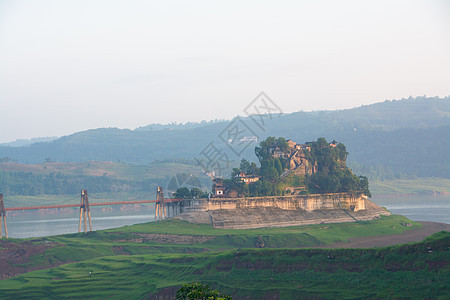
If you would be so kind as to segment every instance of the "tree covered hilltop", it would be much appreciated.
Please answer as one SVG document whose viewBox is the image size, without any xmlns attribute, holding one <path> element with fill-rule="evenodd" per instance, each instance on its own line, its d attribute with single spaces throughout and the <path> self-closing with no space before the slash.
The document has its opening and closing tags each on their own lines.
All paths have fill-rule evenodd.
<svg viewBox="0 0 450 300">
<path fill-rule="evenodd" d="M 270 196 L 300 194 L 335 193 L 340 192 L 354 193 L 361 192 L 371 197 L 368 180 L 365 176 L 357 176 L 345 165 L 348 153 L 344 144 L 333 141 L 329 143 L 323 136 L 315 141 L 302 144 L 283 138 L 268 137 L 255 148 L 255 153 L 259 161 L 260 166 L 253 162 L 250 163 L 246 158 L 242 159 L 239 168 L 234 168 L 230 179 L 223 179 L 217 178 L 213 180 L 213 197 L 264 196 Z"/>
</svg>

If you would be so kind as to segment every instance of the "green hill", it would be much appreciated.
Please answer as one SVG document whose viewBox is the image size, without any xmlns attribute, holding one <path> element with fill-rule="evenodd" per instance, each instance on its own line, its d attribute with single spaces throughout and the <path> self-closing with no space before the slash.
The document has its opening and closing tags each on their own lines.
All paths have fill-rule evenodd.
<svg viewBox="0 0 450 300">
<path fill-rule="evenodd" d="M 448 157 L 450 124 L 450 98 L 430 98 L 419 97 L 394 101 L 388 101 L 346 110 L 311 112 L 299 112 L 266 118 L 264 131 L 248 118 L 241 119 L 253 130 L 246 135 L 256 135 L 260 141 L 270 136 L 287 136 L 297 141 L 311 141 L 323 136 L 328 140 L 336 140 L 345 144 L 350 155 L 348 159 L 354 165 L 358 175 L 366 175 L 374 179 L 378 169 L 383 168 L 389 170 L 394 178 L 417 176 L 422 177 L 441 177 L 450 178 L 450 161 Z M 227 139 L 221 139 L 229 123 L 225 121 L 194 124 L 157 126 L 155 125 L 134 130 L 123 130 L 112 128 L 94 129 L 63 137 L 55 141 L 43 143 L 36 143 L 26 147 L 10 147 L 0 146 L 0 158 L 4 161 L 9 159 L 24 163 L 43 163 L 46 159 L 59 162 L 108 161 L 122 161 L 138 164 L 146 164 L 156 160 L 183 158 L 193 160 L 212 142 L 233 160 L 238 161 L 242 158 L 254 160 L 253 148 L 257 143 L 252 143 L 246 150 L 237 155 L 226 145 Z M 359 173 L 360 169 L 369 173 Z"/>
<path fill-rule="evenodd" d="M 134 165 L 122 163 L 90 161 L 81 163 L 47 163 L 32 165 L 13 163 L 0 163 L 0 191 L 7 196 L 21 195 L 26 196 L 45 195 L 78 194 L 82 188 L 87 189 L 90 194 L 97 193 L 109 193 L 108 197 L 123 193 L 138 194 L 144 194 L 148 197 L 154 197 L 157 186 L 167 187 L 174 176 L 193 176 L 199 181 L 197 186 L 210 187 L 210 179 L 202 174 L 200 167 L 184 163 L 170 162 L 157 162 L 145 165 Z"/>
</svg>

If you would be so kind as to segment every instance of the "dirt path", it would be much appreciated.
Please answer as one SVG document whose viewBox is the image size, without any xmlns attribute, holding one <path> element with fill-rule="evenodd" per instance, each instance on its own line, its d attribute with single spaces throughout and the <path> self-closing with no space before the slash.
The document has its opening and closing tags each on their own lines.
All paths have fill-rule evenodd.
<svg viewBox="0 0 450 300">
<path fill-rule="evenodd" d="M 352 238 L 347 242 L 340 242 L 329 245 L 323 246 L 320 248 L 360 248 L 383 247 L 398 244 L 416 242 L 421 241 L 428 236 L 440 231 L 450 231 L 450 224 L 443 223 L 429 222 L 420 222 L 424 227 L 408 230 L 400 234 L 392 235 L 378 236 L 360 237 Z"/>
<path fill-rule="evenodd" d="M 2 239 L 0 242 L 0 280 L 16 276 L 33 270 L 52 267 L 63 263 L 62 262 L 46 265 L 38 265 L 31 267 L 26 267 L 31 261 L 32 256 L 43 253 L 50 248 L 60 245 L 62 245 L 55 242 L 50 242 L 43 240 L 36 240 L 19 243 Z"/>
</svg>

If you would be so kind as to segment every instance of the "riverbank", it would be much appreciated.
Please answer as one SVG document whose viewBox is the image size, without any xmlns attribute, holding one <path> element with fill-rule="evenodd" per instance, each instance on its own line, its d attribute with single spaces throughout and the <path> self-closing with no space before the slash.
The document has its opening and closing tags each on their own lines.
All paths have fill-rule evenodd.
<svg viewBox="0 0 450 300">
<path fill-rule="evenodd" d="M 422 225 L 399 215 L 383 216 L 378 220 L 356 223 L 346 223 L 254 229 L 217 229 L 205 224 L 194 224 L 176 220 L 167 220 L 159 222 L 152 222 L 86 233 L 69 234 L 39 238 L 0 240 L 0 255 L 3 264 L 0 269 L 0 278 L 5 278 L 37 269 L 43 269 L 70 262 L 81 261 L 97 257 L 128 254 L 129 255 L 167 253 L 196 253 L 243 248 L 291 248 L 314 247 L 332 244 L 336 242 L 345 242 L 354 237 L 393 235 L 408 231 L 413 231 Z M 414 226 L 405 226 L 409 224 Z"/>
<path fill-rule="evenodd" d="M 443 231 L 450 231 L 450 224 L 434 222 L 426 222 L 418 222 L 423 226 L 412 230 L 403 232 L 399 234 L 390 235 L 374 236 L 357 237 L 351 238 L 345 242 L 337 242 L 329 245 L 321 246 L 321 248 L 362 248 L 383 247 L 395 245 L 405 243 L 409 243 L 418 242 L 423 240 L 429 236 L 438 232 Z"/>
<path fill-rule="evenodd" d="M 226 294 L 231 294 L 236 299 L 378 299 L 394 298 L 421 299 L 427 298 L 439 299 L 449 294 L 448 278 L 450 271 L 448 267 L 450 232 L 439 232 L 422 242 L 381 248 L 360 249 L 239 249 L 193 253 L 162 253 L 107 256 L 87 259 L 82 262 L 62 265 L 51 269 L 34 271 L 13 278 L 0 281 L 0 296 L 7 299 L 80 298 L 173 299 L 177 290 L 183 283 L 194 282 L 203 282 Z M 128 250 L 124 243 L 121 251 Z"/>
</svg>

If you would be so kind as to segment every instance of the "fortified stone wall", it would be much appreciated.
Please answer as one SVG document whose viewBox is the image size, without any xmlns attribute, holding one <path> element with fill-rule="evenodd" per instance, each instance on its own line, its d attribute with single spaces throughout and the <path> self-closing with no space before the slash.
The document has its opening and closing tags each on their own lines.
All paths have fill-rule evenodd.
<svg viewBox="0 0 450 300">
<path fill-rule="evenodd" d="M 365 196 L 360 194 L 354 195 L 343 193 L 323 194 L 303 196 L 299 195 L 274 197 L 234 198 L 222 198 L 187 200 L 184 204 L 183 213 L 174 217 L 188 222 L 210 224 L 215 228 L 242 229 L 266 227 L 278 227 L 317 224 L 351 222 L 372 220 L 378 218 L 382 215 L 390 215 L 390 213 L 369 200 Z"/>
<path fill-rule="evenodd" d="M 345 193 L 332 193 L 330 194 L 298 195 L 282 196 L 260 197 L 236 198 L 220 198 L 202 199 L 191 201 L 185 206 L 184 212 L 201 211 L 232 210 L 250 208 L 277 208 L 285 210 L 301 210 L 309 212 L 317 210 L 338 209 L 345 209 L 351 211 L 355 211 L 365 210 L 365 206 L 366 196 L 362 194 L 358 194 L 354 195 Z"/>
</svg>

